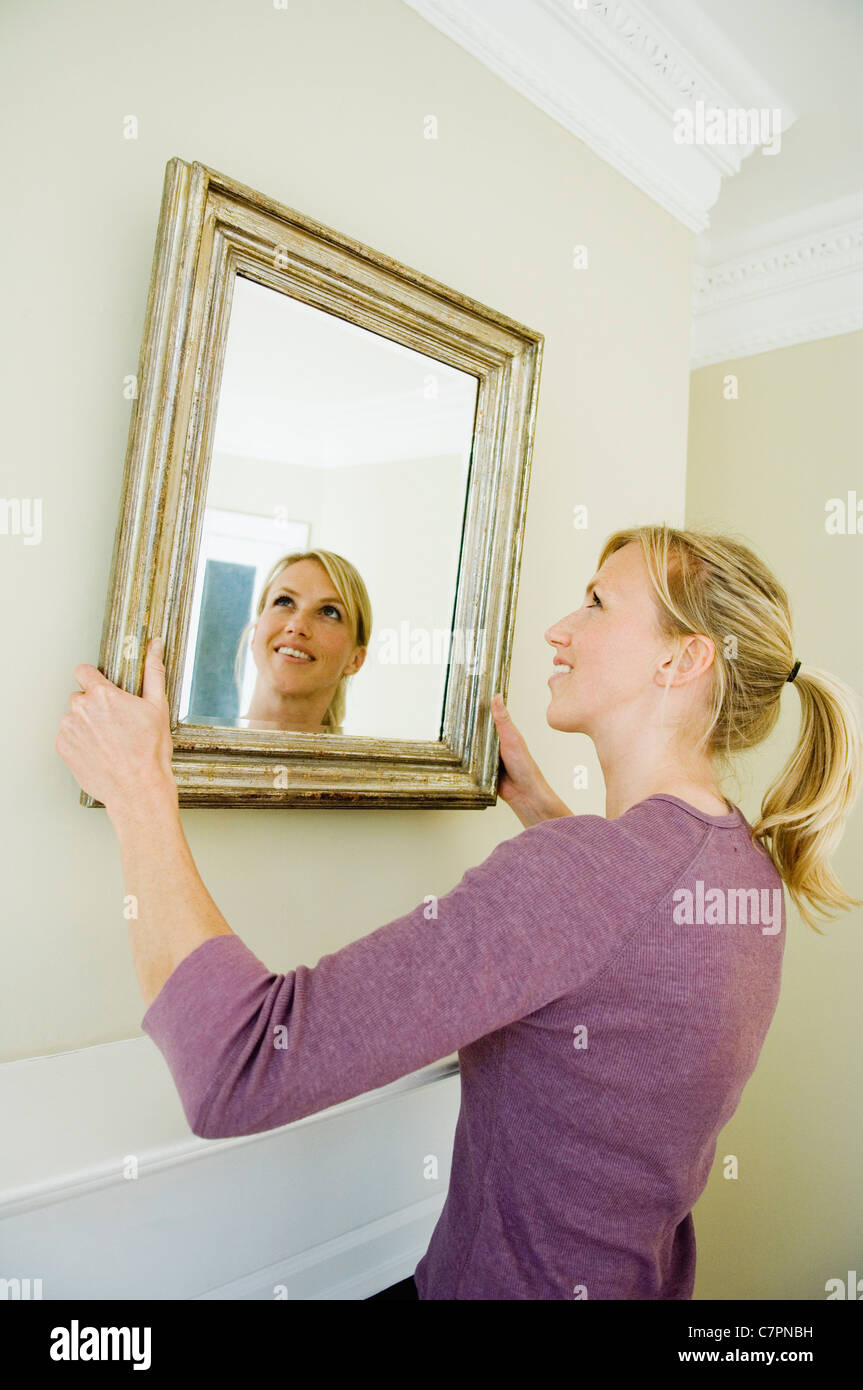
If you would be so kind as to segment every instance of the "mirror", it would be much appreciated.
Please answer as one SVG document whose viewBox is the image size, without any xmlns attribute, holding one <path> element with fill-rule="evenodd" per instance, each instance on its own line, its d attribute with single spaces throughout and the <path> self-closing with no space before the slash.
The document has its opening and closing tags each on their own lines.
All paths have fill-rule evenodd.
<svg viewBox="0 0 863 1390">
<path fill-rule="evenodd" d="M 148 638 L 162 636 L 180 804 L 217 806 L 484 807 L 495 802 L 499 752 L 488 700 L 497 689 L 506 695 L 543 340 L 519 322 L 203 164 L 173 158 L 166 167 L 98 666 L 116 684 L 139 695 Z"/>
<path fill-rule="evenodd" d="M 478 378 L 238 275 L 234 285 L 180 695 L 180 722 L 225 727 L 371 735 L 379 737 L 439 740 L 478 387 Z M 296 559 L 314 549 L 329 553 L 322 559 Z"/>
</svg>

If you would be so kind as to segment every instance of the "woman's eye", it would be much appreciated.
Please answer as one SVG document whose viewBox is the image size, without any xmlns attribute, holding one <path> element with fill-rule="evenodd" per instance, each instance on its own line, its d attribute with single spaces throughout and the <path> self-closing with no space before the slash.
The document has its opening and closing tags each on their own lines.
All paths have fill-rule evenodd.
<svg viewBox="0 0 863 1390">
<path fill-rule="evenodd" d="M 283 594 L 276 597 L 273 607 L 285 603 L 293 603 L 292 597 L 286 594 Z M 339 610 L 333 605 L 329 604 L 323 606 L 322 612 L 331 613 L 340 619 L 341 615 Z"/>
<path fill-rule="evenodd" d="M 597 604 L 601 607 L 602 605 L 595 590 L 592 590 L 596 604 Z M 588 606 L 594 606 L 592 604 Z"/>
</svg>

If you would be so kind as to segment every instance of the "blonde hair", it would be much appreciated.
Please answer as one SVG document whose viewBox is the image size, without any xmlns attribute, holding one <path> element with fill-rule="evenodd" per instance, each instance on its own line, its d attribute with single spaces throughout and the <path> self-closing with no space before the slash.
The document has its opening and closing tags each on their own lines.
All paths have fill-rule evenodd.
<svg viewBox="0 0 863 1390">
<path fill-rule="evenodd" d="M 734 537 L 707 529 L 679 530 L 663 524 L 633 527 L 613 533 L 604 544 L 599 563 L 631 541 L 640 543 L 655 594 L 658 623 L 663 639 L 677 641 L 682 635 L 705 634 L 715 643 L 714 672 L 706 723 L 696 745 L 725 773 L 731 770 L 733 754 L 761 743 L 776 726 L 782 694 L 795 660 L 787 593 L 754 551 Z M 751 841 L 766 850 L 789 891 L 803 921 L 821 935 L 811 910 L 815 905 L 828 917 L 862 903 L 845 892 L 828 860 L 844 832 L 845 823 L 859 792 L 863 767 L 860 709 L 856 691 L 831 674 L 803 663 L 794 680 L 803 709 L 800 730 L 793 754 L 762 800 L 761 815 L 751 829 Z"/>
<path fill-rule="evenodd" d="M 256 605 L 254 617 L 246 624 L 240 636 L 234 663 L 234 673 L 238 688 L 242 680 L 245 643 L 258 619 L 264 611 L 267 593 L 275 578 L 287 567 L 302 560 L 315 560 L 323 566 L 344 606 L 356 646 L 368 647 L 372 626 L 372 611 L 368 592 L 359 572 L 347 559 L 329 550 L 314 549 L 304 552 L 296 552 L 282 557 L 271 567 L 264 580 Z M 351 675 L 342 675 L 322 722 L 324 728 L 334 733 L 340 732 L 345 712 L 347 683 Z"/>
</svg>

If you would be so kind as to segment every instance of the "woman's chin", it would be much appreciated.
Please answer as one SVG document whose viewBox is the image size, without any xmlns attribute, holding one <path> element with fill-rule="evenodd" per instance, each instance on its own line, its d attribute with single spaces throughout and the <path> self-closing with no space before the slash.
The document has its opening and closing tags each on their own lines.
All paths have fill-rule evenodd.
<svg viewBox="0 0 863 1390">
<path fill-rule="evenodd" d="M 577 717 L 556 706 L 553 699 L 547 710 L 546 716 L 547 724 L 554 729 L 565 732 L 579 732 Z"/>
</svg>

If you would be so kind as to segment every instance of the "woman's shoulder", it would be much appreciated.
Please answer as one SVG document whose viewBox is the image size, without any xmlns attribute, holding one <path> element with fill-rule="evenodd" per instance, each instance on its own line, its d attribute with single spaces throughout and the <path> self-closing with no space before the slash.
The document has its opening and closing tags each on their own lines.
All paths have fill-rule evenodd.
<svg viewBox="0 0 863 1390">
<path fill-rule="evenodd" d="M 644 883 L 678 875 L 700 850 L 713 844 L 741 849 L 750 829 L 738 808 L 723 816 L 713 816 L 663 794 L 640 801 L 614 819 L 588 812 L 549 819 L 522 831 L 510 840 L 524 858 L 577 864 L 586 871 L 592 866 L 607 879 L 613 870 L 615 878 L 641 875 Z"/>
</svg>

